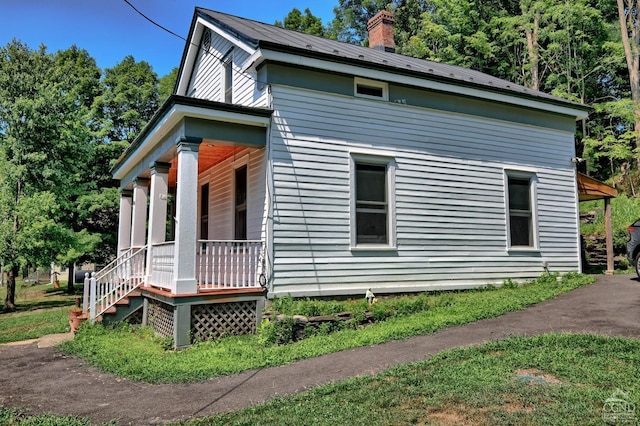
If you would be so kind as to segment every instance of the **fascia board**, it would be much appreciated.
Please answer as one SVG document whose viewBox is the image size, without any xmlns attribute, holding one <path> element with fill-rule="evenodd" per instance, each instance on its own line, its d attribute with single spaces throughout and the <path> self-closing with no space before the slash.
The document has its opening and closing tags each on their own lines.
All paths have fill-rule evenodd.
<svg viewBox="0 0 640 426">
<path fill-rule="evenodd" d="M 209 22 L 203 18 L 199 17 L 198 22 L 205 26 L 214 32 L 218 35 L 224 38 L 231 43 L 237 46 L 248 53 L 250 56 L 254 53 L 256 49 L 228 33 L 214 24 Z"/>
<path fill-rule="evenodd" d="M 199 42 L 205 28 L 207 28 L 245 51 L 250 55 L 254 53 L 255 49 L 242 41 L 232 36 L 205 19 L 201 17 L 197 17 L 195 23 L 194 29 L 190 37 L 187 42 L 187 55 L 183 69 L 180 75 L 181 77 L 176 94 L 185 96 L 191 77 L 200 46 Z"/>
<path fill-rule="evenodd" d="M 196 40 L 199 41 L 201 37 L 203 29 L 203 25 L 197 25 L 197 20 L 190 38 L 187 40 L 187 51 L 185 60 L 182 68 L 180 71 L 180 80 L 177 87 L 176 94 L 184 96 L 186 95 L 193 71 L 194 65 L 198 54 L 199 44 Z"/>
<path fill-rule="evenodd" d="M 117 180 L 121 179 L 144 158 L 144 156 L 162 142 L 172 129 L 186 117 L 200 118 L 209 120 L 214 119 L 218 121 L 260 127 L 268 127 L 270 121 L 270 117 L 249 117 L 245 114 L 239 112 L 223 111 L 216 111 L 212 114 L 211 110 L 206 108 L 186 105 L 174 105 L 154 127 L 149 133 L 149 135 L 143 143 L 114 171 L 113 176 Z M 177 138 L 191 135 L 180 134 L 182 135 L 176 135 Z"/>
<path fill-rule="evenodd" d="M 535 109 L 572 117 L 579 119 L 584 119 L 588 117 L 588 108 L 582 109 L 545 102 L 486 90 L 446 83 L 439 81 L 419 78 L 363 67 L 284 52 L 262 49 L 258 49 L 247 63 L 251 64 L 250 68 L 255 70 L 263 61 L 276 61 L 300 66 L 353 75 L 361 77 L 414 86 L 458 95 L 483 99 Z"/>
</svg>

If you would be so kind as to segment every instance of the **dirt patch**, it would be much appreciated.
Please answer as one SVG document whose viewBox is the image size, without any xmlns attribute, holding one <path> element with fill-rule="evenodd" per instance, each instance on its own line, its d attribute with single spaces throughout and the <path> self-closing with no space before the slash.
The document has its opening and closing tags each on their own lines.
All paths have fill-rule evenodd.
<svg viewBox="0 0 640 426">
<path fill-rule="evenodd" d="M 522 380 L 526 381 L 533 385 L 538 384 L 562 384 L 563 382 L 553 375 L 534 368 L 535 369 L 520 369 L 515 371 L 515 377 Z"/>
<path fill-rule="evenodd" d="M 460 412 L 460 410 L 450 409 L 440 409 L 429 412 L 427 416 L 428 422 L 427 424 L 435 423 L 439 425 L 470 425 L 472 424 L 469 420 L 466 415 Z"/>
<path fill-rule="evenodd" d="M 500 406 L 506 412 L 510 414 L 518 412 L 524 412 L 529 413 L 535 410 L 533 407 L 524 405 L 521 401 L 515 400 L 508 400 Z"/>
</svg>

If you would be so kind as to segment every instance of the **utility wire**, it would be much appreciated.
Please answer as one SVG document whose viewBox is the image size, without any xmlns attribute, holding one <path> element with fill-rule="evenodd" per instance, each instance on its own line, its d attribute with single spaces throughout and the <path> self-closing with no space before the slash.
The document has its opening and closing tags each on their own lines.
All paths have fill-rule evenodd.
<svg viewBox="0 0 640 426">
<path fill-rule="evenodd" d="M 181 39 L 186 42 L 188 40 L 187 39 L 172 31 L 163 26 L 147 16 L 142 12 L 135 7 L 129 0 L 122 0 L 140 15 L 148 21 L 154 25 L 171 34 Z"/>
<path fill-rule="evenodd" d="M 186 42 L 195 47 L 200 51 L 212 56 L 216 59 L 221 63 L 224 64 L 224 60 L 220 57 L 196 44 L 190 41 L 178 34 L 168 29 L 162 25 L 156 22 L 134 6 L 129 0 L 122 0 L 137 13 L 145 19 L 154 25 L 168 33 Z M 267 82 L 261 81 L 257 79 L 246 73 L 242 73 L 234 69 L 231 70 L 239 75 L 244 76 L 258 83 L 269 85 Z"/>
</svg>

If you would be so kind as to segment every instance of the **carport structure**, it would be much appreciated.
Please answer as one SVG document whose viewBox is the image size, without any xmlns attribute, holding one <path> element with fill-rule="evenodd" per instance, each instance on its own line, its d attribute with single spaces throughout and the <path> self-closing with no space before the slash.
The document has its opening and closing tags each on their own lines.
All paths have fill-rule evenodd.
<svg viewBox="0 0 640 426">
<path fill-rule="evenodd" d="M 616 189 L 600 181 L 579 172 L 577 178 L 579 202 L 604 199 L 606 242 L 607 265 L 606 274 L 611 275 L 614 273 L 612 216 L 611 199 L 617 197 L 618 193 Z"/>
</svg>

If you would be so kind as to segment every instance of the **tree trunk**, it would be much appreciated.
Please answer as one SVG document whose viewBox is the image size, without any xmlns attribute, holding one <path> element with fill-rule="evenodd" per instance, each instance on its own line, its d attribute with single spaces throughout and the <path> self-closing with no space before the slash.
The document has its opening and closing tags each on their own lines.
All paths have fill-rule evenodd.
<svg viewBox="0 0 640 426">
<path fill-rule="evenodd" d="M 530 87 L 535 90 L 539 90 L 539 54 L 538 35 L 540 14 L 536 11 L 533 16 L 533 26 L 531 29 L 527 28 L 525 30 L 527 41 L 527 47 L 529 59 L 531 67 L 531 82 Z"/>
<path fill-rule="evenodd" d="M 636 118 L 634 128 L 636 135 L 636 147 L 640 147 L 640 41 L 638 29 L 638 7 L 640 7 L 640 0 L 631 0 L 627 2 L 624 0 L 617 0 L 619 20 L 621 27 L 621 36 L 628 68 L 631 94 L 634 105 Z"/>
<path fill-rule="evenodd" d="M 75 276 L 74 272 L 74 265 L 75 264 L 71 263 L 68 266 L 68 282 L 67 291 L 70 295 L 75 293 L 74 280 Z"/>
<path fill-rule="evenodd" d="M 15 300 L 16 278 L 20 272 L 18 266 L 13 266 L 10 270 L 8 274 L 7 286 L 7 290 L 5 300 L 5 310 L 16 310 Z"/>
</svg>

